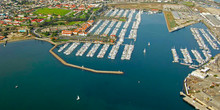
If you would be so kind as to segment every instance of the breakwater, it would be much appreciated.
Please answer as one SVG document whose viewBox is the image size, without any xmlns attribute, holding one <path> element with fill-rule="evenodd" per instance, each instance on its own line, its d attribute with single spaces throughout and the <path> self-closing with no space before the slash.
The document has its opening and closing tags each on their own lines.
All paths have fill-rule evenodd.
<svg viewBox="0 0 220 110">
<path fill-rule="evenodd" d="M 94 73 L 98 73 L 113 74 L 123 74 L 123 72 L 121 71 L 111 71 L 97 70 L 89 68 L 82 66 L 80 66 L 68 63 L 60 57 L 55 53 L 52 51 L 59 45 L 61 44 L 57 44 L 51 41 L 45 39 L 35 38 L 36 40 L 40 40 L 48 42 L 54 45 L 55 46 L 48 51 L 58 60 L 63 64 L 67 66 L 83 70 L 89 71 Z"/>
</svg>

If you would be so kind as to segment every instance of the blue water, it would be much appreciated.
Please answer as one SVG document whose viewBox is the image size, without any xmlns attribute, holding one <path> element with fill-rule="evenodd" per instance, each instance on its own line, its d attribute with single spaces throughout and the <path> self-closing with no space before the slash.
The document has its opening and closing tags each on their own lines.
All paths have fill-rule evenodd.
<svg viewBox="0 0 220 110">
<path fill-rule="evenodd" d="M 97 59 L 95 53 L 95 57 L 91 58 L 86 57 L 87 52 L 81 57 L 76 57 L 75 54 L 80 47 L 80 45 L 71 55 L 67 56 L 62 53 L 58 53 L 66 62 L 102 70 L 120 70 L 124 72 L 124 75 L 98 74 L 64 66 L 47 51 L 54 46 L 46 42 L 33 40 L 23 41 L 8 43 L 5 49 L 0 43 L 0 110 L 75 110 L 193 110 L 193 107 L 192 107 L 183 101 L 179 94 L 183 87 L 183 79 L 193 70 L 177 63 L 172 63 L 173 58 L 170 49 L 174 46 L 178 49 L 182 47 L 193 48 L 198 48 L 198 46 L 190 31 L 190 26 L 170 34 L 167 29 L 163 14 L 150 15 L 142 14 L 142 21 L 139 28 L 137 40 L 135 43 L 135 48 L 130 61 L 121 61 L 120 59 L 124 46 L 121 46 L 115 60 L 107 59 L 107 55 L 102 59 Z M 202 24 L 197 24 L 192 26 L 194 27 L 207 28 Z M 146 56 L 143 53 L 143 48 L 147 48 Z M 77 94 L 81 97 L 80 101 L 76 101 Z M 151 41 L 151 46 L 147 47 L 147 43 Z M 213 54 L 220 53 L 213 50 Z M 19 85 L 19 88 L 15 89 L 15 85 Z M 57 53 L 58 48 L 53 51 Z M 179 49 L 177 53 L 181 56 Z M 108 55 L 110 49 L 107 52 Z"/>
<path fill-rule="evenodd" d="M 213 0 L 215 1 L 220 3 L 220 0 Z"/>
</svg>

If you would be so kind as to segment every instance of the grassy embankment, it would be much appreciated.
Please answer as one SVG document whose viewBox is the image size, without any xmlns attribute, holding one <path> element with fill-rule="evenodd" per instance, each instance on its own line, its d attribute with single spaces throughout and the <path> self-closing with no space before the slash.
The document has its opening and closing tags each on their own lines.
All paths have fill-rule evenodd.
<svg viewBox="0 0 220 110">
<path fill-rule="evenodd" d="M 167 11 L 164 11 L 164 15 L 166 20 L 168 29 L 169 31 L 175 27 L 176 27 L 176 23 L 174 18 L 171 12 Z"/>
</svg>

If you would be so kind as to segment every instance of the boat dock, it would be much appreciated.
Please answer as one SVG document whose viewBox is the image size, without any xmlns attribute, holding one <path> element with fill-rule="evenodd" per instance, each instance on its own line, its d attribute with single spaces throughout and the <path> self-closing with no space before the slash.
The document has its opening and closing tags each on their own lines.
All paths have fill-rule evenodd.
<svg viewBox="0 0 220 110">
<path fill-rule="evenodd" d="M 104 44 L 101 50 L 97 56 L 97 58 L 103 58 L 110 45 L 108 44 Z"/>
<path fill-rule="evenodd" d="M 135 45 L 131 45 L 125 44 L 125 45 L 122 56 L 121 55 L 121 60 L 125 60 L 123 59 L 127 60 L 130 60 L 132 52 L 133 52 L 134 46 Z"/>
<path fill-rule="evenodd" d="M 126 17 L 129 11 L 130 10 L 125 10 L 123 15 L 122 16 L 122 17 Z"/>
<path fill-rule="evenodd" d="M 85 43 L 78 51 L 76 54 L 76 56 L 82 56 L 89 47 L 91 44 L 92 43 Z"/>
<path fill-rule="evenodd" d="M 90 33 L 100 24 L 102 20 L 100 20 L 87 32 Z"/>
<path fill-rule="evenodd" d="M 109 22 L 109 20 L 105 20 L 101 26 L 95 31 L 94 35 L 99 35 Z"/>
<path fill-rule="evenodd" d="M 99 48 L 100 44 L 94 44 L 91 50 L 88 52 L 87 57 L 93 57 L 98 48 Z"/>
<path fill-rule="evenodd" d="M 121 10 L 120 10 L 116 16 L 116 17 L 120 17 L 121 15 L 124 11 L 123 9 Z"/>
<path fill-rule="evenodd" d="M 68 43 L 65 44 L 65 45 L 59 48 L 58 52 L 60 52 L 64 49 L 70 44 Z"/>
<path fill-rule="evenodd" d="M 216 43 L 214 43 L 212 39 L 210 37 L 204 30 L 205 29 L 199 29 L 202 33 L 205 38 L 209 43 L 213 49 L 218 50 L 219 50 L 219 49 Z"/>
<path fill-rule="evenodd" d="M 109 54 L 108 58 L 111 59 L 115 59 L 116 56 L 118 52 L 120 45 L 121 44 L 116 44 L 115 46 L 114 44 Z"/>
<path fill-rule="evenodd" d="M 191 50 L 191 51 L 194 55 L 196 59 L 196 61 L 200 64 L 206 63 L 205 62 L 198 51 L 196 50 Z"/>
<path fill-rule="evenodd" d="M 171 49 L 173 56 L 173 60 L 174 58 L 173 62 L 179 62 L 179 56 L 178 56 L 175 48 L 173 48 Z"/>
<path fill-rule="evenodd" d="M 220 43 L 214 35 L 207 29 L 207 31 L 211 36 L 214 40 L 215 41 L 220 45 Z"/>
<path fill-rule="evenodd" d="M 111 71 L 97 70 L 89 68 L 82 66 L 80 66 L 68 63 L 65 61 L 63 59 L 53 52 L 53 50 L 57 47 L 56 43 L 55 46 L 49 50 L 50 53 L 63 64 L 67 66 L 79 69 L 88 71 L 96 73 L 100 73 L 111 74 L 123 74 L 123 72 L 121 71 Z"/>
<path fill-rule="evenodd" d="M 104 15 L 107 16 L 108 16 L 112 10 L 111 8 L 109 11 L 108 9 L 108 12 Z"/>
<path fill-rule="evenodd" d="M 207 61 L 212 57 L 212 56 L 210 52 L 205 50 L 202 50 L 203 53 L 206 59 L 204 60 Z"/>
<path fill-rule="evenodd" d="M 203 38 L 201 37 L 199 32 L 198 29 L 194 28 L 190 28 L 191 31 L 194 37 L 197 41 L 198 45 L 199 45 L 200 49 L 209 50 L 208 46 L 205 44 Z"/>
<path fill-rule="evenodd" d="M 119 9 L 114 9 L 113 13 L 111 13 L 110 17 L 114 17 L 116 14 L 117 16 L 117 14 L 119 11 Z"/>
<path fill-rule="evenodd" d="M 118 37 L 119 37 L 118 43 L 121 44 L 124 42 L 124 37 L 126 33 L 127 29 L 122 29 Z"/>
<path fill-rule="evenodd" d="M 184 59 L 183 59 L 186 64 L 193 63 L 192 59 L 187 49 L 187 48 L 183 49 L 180 49 L 184 57 Z"/>
<path fill-rule="evenodd" d="M 70 55 L 72 52 L 80 43 L 76 42 L 78 43 L 74 43 L 63 53 L 66 55 Z"/>
</svg>

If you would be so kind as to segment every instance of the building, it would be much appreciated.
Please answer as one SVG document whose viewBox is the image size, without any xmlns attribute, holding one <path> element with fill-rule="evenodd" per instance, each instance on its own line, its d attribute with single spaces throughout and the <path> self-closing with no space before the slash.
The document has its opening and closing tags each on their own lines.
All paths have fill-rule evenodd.
<svg viewBox="0 0 220 110">
<path fill-rule="evenodd" d="M 71 36 L 73 33 L 73 31 L 63 30 L 62 33 L 63 36 Z"/>
<path fill-rule="evenodd" d="M 191 75 L 197 77 L 202 78 L 200 79 L 205 79 L 208 75 L 205 73 L 200 72 L 199 70 L 196 70 L 192 72 Z"/>
<path fill-rule="evenodd" d="M 5 38 L 5 36 L 0 36 L 0 40 L 6 39 Z"/>
</svg>

